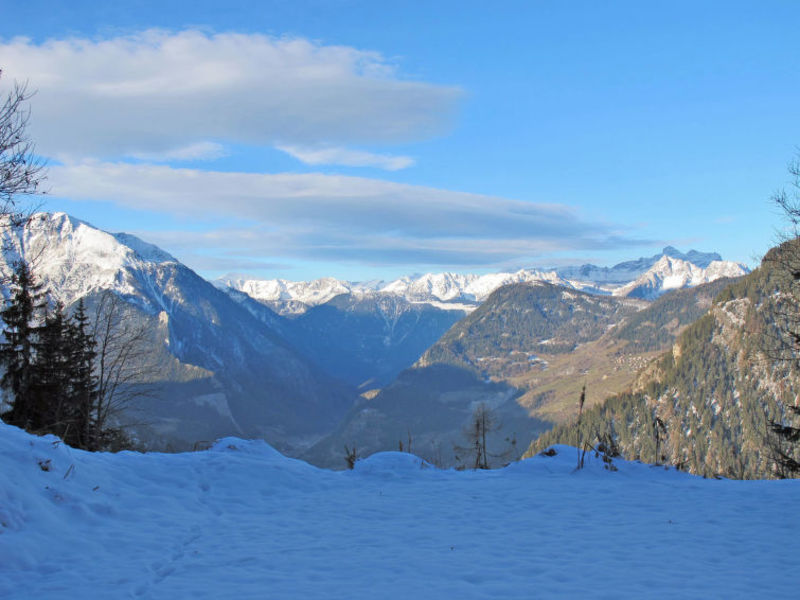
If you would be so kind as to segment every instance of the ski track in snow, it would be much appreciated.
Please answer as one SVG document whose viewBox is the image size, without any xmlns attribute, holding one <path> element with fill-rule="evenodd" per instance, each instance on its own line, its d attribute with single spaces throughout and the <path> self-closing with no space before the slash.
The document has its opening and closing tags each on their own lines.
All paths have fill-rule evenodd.
<svg viewBox="0 0 800 600">
<path fill-rule="evenodd" d="M 355 471 L 330 472 L 284 457 L 263 442 L 225 438 L 210 451 L 182 454 L 92 454 L 68 448 L 51 436 L 37 438 L 0 423 L 0 598 L 271 598 L 380 599 L 443 598 L 717 598 L 797 597 L 795 568 L 800 549 L 800 522 L 795 515 L 800 498 L 800 481 L 708 481 L 659 467 L 616 461 L 620 472 L 606 472 L 594 458 L 584 471 L 574 472 L 576 450 L 560 446 L 558 457 L 536 457 L 493 472 L 439 471 L 406 454 L 383 453 L 358 463 Z M 50 459 L 49 472 L 38 464 Z"/>
</svg>

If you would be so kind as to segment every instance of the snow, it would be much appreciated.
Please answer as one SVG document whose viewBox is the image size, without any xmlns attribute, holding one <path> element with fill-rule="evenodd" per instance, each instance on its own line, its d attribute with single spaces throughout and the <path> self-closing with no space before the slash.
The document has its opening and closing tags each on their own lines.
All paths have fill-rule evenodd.
<svg viewBox="0 0 800 600">
<path fill-rule="evenodd" d="M 0 220 L 0 277 L 8 279 L 18 258 L 25 258 L 33 268 L 35 274 L 53 297 L 67 305 L 86 295 L 99 290 L 111 289 L 122 295 L 137 295 L 137 275 L 146 280 L 148 270 L 158 265 L 178 262 L 171 255 L 127 233 L 109 234 L 64 213 L 36 213 L 22 226 L 9 226 L 8 218 Z"/>
<path fill-rule="evenodd" d="M 444 273 L 405 276 L 388 283 L 378 282 L 358 283 L 326 278 L 306 282 L 277 279 L 250 279 L 241 276 L 220 278 L 214 283 L 221 289 L 231 288 L 269 305 L 283 315 L 297 315 L 311 307 L 327 302 L 339 294 L 352 294 L 358 296 L 377 293 L 397 296 L 413 303 L 425 303 L 445 309 L 458 305 L 472 310 L 498 288 L 507 284 L 545 282 L 571 289 L 602 295 L 626 296 L 631 294 L 652 299 L 669 290 L 699 285 L 723 277 L 734 277 L 746 274 L 748 269 L 739 263 L 717 260 L 710 262 L 706 269 L 681 259 L 665 255 L 649 265 L 635 263 L 638 268 L 625 268 L 603 269 L 589 265 L 548 271 L 529 269 L 480 275 L 472 274 Z M 703 259 L 717 255 L 695 253 Z"/>
<path fill-rule="evenodd" d="M 205 452 L 178 454 L 91 454 L 66 447 L 52 436 L 36 437 L 0 423 L 0 597 L 8 599 L 96 598 L 459 598 L 739 598 L 796 596 L 795 560 L 800 550 L 800 521 L 794 516 L 800 497 L 800 481 L 729 481 L 705 480 L 659 467 L 616 461 L 619 472 L 604 471 L 599 460 L 591 459 L 586 469 L 575 472 L 576 450 L 560 446 L 556 457 L 539 456 L 493 472 L 440 471 L 408 454 L 382 453 L 357 463 L 355 471 L 330 472 L 282 456 L 264 442 L 225 438 Z"/>
<path fill-rule="evenodd" d="M 649 299 L 654 299 L 666 291 L 688 287 L 693 287 L 725 277 L 740 277 L 749 271 L 743 264 L 733 262 L 716 260 L 711 262 L 704 268 L 678 258 L 674 258 L 664 255 L 650 268 L 636 279 L 612 291 L 614 296 L 632 296 Z"/>
<path fill-rule="evenodd" d="M 268 305 L 282 315 L 294 316 L 345 293 L 361 297 L 378 293 L 396 296 L 413 303 L 425 303 L 443 309 L 472 310 L 498 288 L 507 284 L 546 282 L 568 288 L 604 295 L 634 296 L 651 299 L 670 289 L 696 285 L 722 277 L 738 276 L 748 272 L 745 266 L 736 263 L 712 259 L 719 255 L 691 252 L 684 256 L 668 246 L 660 259 L 651 258 L 618 265 L 612 269 L 603 269 L 589 265 L 558 270 L 521 269 L 517 271 L 484 274 L 432 273 L 403 277 L 391 282 L 350 282 L 328 277 L 310 281 L 290 281 L 282 279 L 254 279 L 237 274 L 216 280 L 214 284 L 221 289 L 234 289 Z M 141 284 L 149 279 L 149 273 L 166 264 L 179 264 L 176 259 L 157 247 L 126 233 L 110 234 L 63 213 L 37 213 L 22 227 L 10 227 L 7 220 L 0 223 L 0 276 L 8 277 L 16 260 L 22 256 L 35 263 L 35 272 L 54 297 L 68 305 L 79 298 L 97 290 L 111 289 L 123 296 L 138 296 Z M 685 257 L 694 257 L 707 268 L 670 256 L 667 252 Z"/>
</svg>

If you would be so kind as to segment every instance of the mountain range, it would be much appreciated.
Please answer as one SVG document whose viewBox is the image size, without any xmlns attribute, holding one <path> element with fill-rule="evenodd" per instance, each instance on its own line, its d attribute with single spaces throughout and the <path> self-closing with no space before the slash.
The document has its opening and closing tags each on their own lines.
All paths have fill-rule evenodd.
<svg viewBox="0 0 800 600">
<path fill-rule="evenodd" d="M 668 245 L 659 255 L 620 263 L 610 268 L 587 265 L 546 270 L 532 269 L 485 274 L 430 273 L 404 277 L 391 281 L 350 282 L 331 278 L 325 278 L 304 282 L 279 279 L 265 280 L 253 279 L 242 276 L 226 276 L 214 282 L 221 289 L 242 292 L 283 315 L 298 315 L 339 295 L 363 296 L 378 293 L 397 296 L 410 303 L 427 303 L 438 308 L 471 311 L 500 286 L 516 283 L 543 282 L 596 294 L 653 299 L 670 290 L 698 285 L 726 277 L 738 277 L 750 271 L 744 264 L 724 260 L 716 253 L 703 253 L 693 250 L 685 254 Z"/>
<path fill-rule="evenodd" d="M 534 269 L 484 275 L 443 273 L 404 277 L 391 282 L 352 283 L 329 278 L 306 282 L 228 278 L 209 283 L 164 251 L 127 233 L 109 234 L 62 213 L 40 213 L 21 226 L 3 226 L 0 273 L 7 278 L 16 260 L 26 259 L 52 299 L 70 306 L 83 297 L 90 307 L 104 293 L 112 293 L 125 302 L 127 318 L 150 331 L 152 354 L 162 367 L 156 378 L 156 397 L 141 399 L 126 415 L 143 446 L 177 450 L 227 434 L 264 438 L 284 451 L 325 465 L 340 466 L 342 446 L 356 443 L 363 452 L 396 448 L 402 439 L 441 464 L 455 464 L 461 429 L 478 403 L 488 404 L 504 422 L 491 439 L 498 448 L 519 437 L 520 451 L 537 435 L 564 420 L 564 406 L 581 372 L 611 394 L 630 384 L 638 368 L 672 341 L 696 311 L 686 309 L 708 295 L 705 282 L 743 274 L 747 267 L 724 261 L 715 253 L 681 252 L 669 247 L 659 255 L 604 268 L 588 265 L 544 271 Z M 650 303 L 650 298 L 671 298 L 676 288 L 685 289 L 685 300 Z M 657 305 L 663 307 L 646 319 L 638 318 Z M 508 448 L 497 451 L 497 457 L 508 456 Z"/>
<path fill-rule="evenodd" d="M 465 444 L 465 431 L 478 404 L 490 408 L 496 425 L 489 438 L 497 465 L 507 461 L 508 440 L 516 440 L 521 450 L 547 430 L 574 417 L 574 406 L 583 385 L 589 386 L 588 407 L 630 387 L 641 369 L 662 352 L 670 348 L 681 331 L 707 311 L 714 297 L 733 280 L 723 279 L 663 295 L 655 303 L 633 298 L 594 295 L 542 282 L 513 284 L 496 289 L 482 305 L 454 325 L 409 368 L 401 373 L 393 383 L 357 402 L 334 432 L 312 447 L 302 456 L 313 463 L 333 467 L 340 466 L 342 446 L 357 447 L 366 455 L 412 442 L 415 452 L 438 465 L 458 466 L 457 446 Z"/>
</svg>

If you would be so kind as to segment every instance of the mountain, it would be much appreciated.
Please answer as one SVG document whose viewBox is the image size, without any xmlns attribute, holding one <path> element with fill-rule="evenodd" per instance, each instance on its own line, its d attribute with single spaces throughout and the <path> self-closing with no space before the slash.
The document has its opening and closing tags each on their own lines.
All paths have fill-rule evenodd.
<svg viewBox="0 0 800 600">
<path fill-rule="evenodd" d="M 493 455 L 490 465 L 498 466 L 517 458 L 530 440 L 549 428 L 548 424 L 530 418 L 515 400 L 519 392 L 507 384 L 487 381 L 468 370 L 448 365 L 435 365 L 425 368 L 413 368 L 402 372 L 396 380 L 377 394 L 363 397 L 345 416 L 334 431 L 304 453 L 301 458 L 321 467 L 345 469 L 344 447 L 355 448 L 361 458 L 381 451 L 402 449 L 412 452 L 439 467 L 450 467 L 468 463 L 469 448 L 466 433 L 474 410 L 480 403 L 489 407 L 502 426 L 490 435 L 487 444 Z M 510 443 L 512 435 L 521 440 L 519 449 Z"/>
<path fill-rule="evenodd" d="M 770 451 L 769 421 L 785 418 L 782 406 L 795 405 L 800 389 L 796 359 L 784 360 L 780 343 L 785 318 L 797 320 L 798 306 L 787 300 L 795 297 L 793 278 L 784 276 L 779 267 L 786 246 L 768 252 L 759 269 L 724 288 L 701 318 L 687 328 L 678 336 L 671 349 L 643 372 L 630 392 L 614 396 L 583 414 L 580 424 L 566 423 L 543 435 L 532 444 L 527 453 L 531 455 L 553 443 L 595 443 L 598 435 L 614 440 L 627 458 L 678 465 L 691 472 L 707 476 L 721 475 L 738 478 L 770 477 L 776 474 Z"/>
<path fill-rule="evenodd" d="M 229 288 L 223 288 L 229 296 L 272 330 L 276 332 L 320 371 L 363 390 L 383 386 L 390 382 L 404 369 L 409 367 L 454 323 L 467 313 L 456 304 L 443 308 L 426 303 L 414 303 L 395 295 L 372 292 L 337 295 L 323 304 L 312 306 L 304 305 L 300 313 L 283 317 L 272 310 L 273 303 L 259 302 L 244 292 Z"/>
<path fill-rule="evenodd" d="M 83 297 L 91 308 L 103 293 L 110 292 L 123 300 L 127 325 L 145 327 L 151 336 L 152 353 L 161 368 L 154 382 L 157 396 L 141 400 L 125 417 L 130 421 L 147 423 L 134 428 L 140 440 L 152 447 L 189 448 L 196 442 L 230 434 L 263 438 L 288 451 L 295 451 L 312 442 L 332 427 L 350 406 L 355 394 L 344 384 L 322 374 L 286 342 L 278 332 L 168 254 L 128 234 L 109 234 L 62 213 L 39 213 L 22 225 L 0 227 L 0 273 L 7 278 L 15 261 L 25 258 L 51 298 L 68 306 Z"/>
<path fill-rule="evenodd" d="M 219 279 L 214 282 L 216 286 L 225 291 L 229 289 L 241 292 L 262 303 L 281 315 L 295 315 L 302 314 L 311 307 L 325 303 L 337 296 L 352 293 L 356 294 L 369 290 L 351 282 L 342 281 L 332 278 L 323 278 L 307 282 L 294 282 L 282 279 L 266 280 L 247 279 L 246 277 L 227 276 Z"/>
<path fill-rule="evenodd" d="M 622 262 L 612 267 L 598 267 L 589 263 L 578 267 L 563 267 L 555 270 L 562 277 L 569 280 L 588 282 L 596 284 L 622 284 L 629 283 L 643 275 L 664 257 L 676 259 L 689 263 L 702 269 L 706 268 L 714 261 L 723 261 L 719 253 L 705 253 L 692 250 L 685 254 L 670 245 L 663 249 L 661 254 L 640 258 L 636 260 Z"/>
<path fill-rule="evenodd" d="M 704 253 L 692 250 L 685 254 L 668 245 L 659 255 L 621 263 L 609 268 L 587 265 L 547 270 L 521 269 L 517 271 L 485 274 L 430 273 L 403 277 L 387 283 L 382 281 L 352 282 L 326 278 L 305 282 L 294 282 L 280 279 L 268 280 L 249 279 L 244 276 L 230 276 L 219 279 L 214 283 L 221 289 L 243 292 L 282 315 L 297 316 L 340 295 L 347 294 L 357 297 L 378 293 L 395 296 L 412 303 L 427 303 L 438 308 L 471 311 L 499 287 L 515 283 L 543 282 L 601 295 L 614 295 L 653 299 L 669 290 L 694 286 L 721 278 L 741 276 L 749 271 L 743 264 L 722 260 L 718 253 Z"/>
<path fill-rule="evenodd" d="M 366 454 L 398 447 L 399 442 L 411 438 L 414 452 L 446 466 L 458 464 L 456 447 L 465 443 L 465 430 L 476 407 L 482 403 L 492 410 L 498 426 L 490 441 L 500 461 L 507 460 L 506 451 L 519 452 L 508 447 L 506 440 L 517 439 L 523 449 L 536 435 L 552 426 L 546 420 L 531 416 L 530 407 L 521 405 L 520 397 L 524 390 L 510 383 L 514 375 L 541 367 L 538 352 L 568 353 L 578 345 L 598 338 L 615 323 L 645 306 L 643 301 L 596 296 L 542 282 L 513 284 L 496 289 L 473 313 L 458 322 L 428 350 L 412 368 L 400 374 L 394 382 L 355 405 L 335 431 L 310 449 L 302 456 L 315 464 L 341 468 L 341 451 L 344 445 L 355 446 Z"/>
<path fill-rule="evenodd" d="M 571 352 L 576 346 L 598 338 L 607 330 L 625 317 L 643 308 L 646 304 L 633 300 L 597 296 L 541 282 L 509 285 L 498 289 L 482 305 L 449 331 L 420 358 L 419 366 L 437 363 L 446 363 L 471 368 L 488 376 L 497 373 L 499 364 L 507 361 L 514 353 L 523 352 L 529 356 L 541 353 L 549 354 Z"/>
<path fill-rule="evenodd" d="M 624 344 L 624 351 L 630 353 L 659 351 L 671 348 L 680 333 L 707 313 L 716 297 L 736 280 L 731 278 L 722 278 L 690 288 L 677 289 L 663 295 L 649 304 L 642 310 L 629 316 L 616 327 L 609 331 L 607 337 Z"/>
<path fill-rule="evenodd" d="M 380 288 L 380 292 L 397 294 L 416 302 L 465 302 L 475 304 L 483 302 L 492 292 L 500 287 L 515 283 L 526 283 L 544 281 L 569 287 L 569 283 L 554 273 L 523 269 L 512 273 L 494 273 L 485 275 L 444 273 L 436 274 L 427 274 L 411 277 L 403 277 Z"/>
<path fill-rule="evenodd" d="M 436 457 L 446 465 L 457 465 L 455 447 L 464 443 L 464 431 L 476 406 L 483 403 L 490 407 L 501 425 L 491 441 L 496 454 L 503 455 L 505 438 L 515 437 L 522 445 L 556 425 L 573 420 L 582 386 L 587 385 L 587 408 L 631 387 L 641 369 L 674 343 L 678 335 L 708 310 L 714 297 L 732 281 L 728 279 L 670 292 L 651 303 L 636 299 L 593 295 L 545 283 L 515 284 L 497 289 L 479 308 L 457 323 L 418 360 L 414 367 L 400 374 L 396 381 L 355 404 L 335 432 L 311 448 L 303 457 L 317 464 L 341 468 L 341 452 L 344 445 L 355 446 L 364 454 L 396 447 L 410 436 L 416 452 L 428 458 Z"/>
<path fill-rule="evenodd" d="M 664 255 L 646 271 L 636 279 L 615 290 L 614 295 L 647 299 L 655 299 L 667 291 L 695 286 L 722 278 L 729 278 L 743 276 L 746 272 L 740 264 L 718 260 L 711 261 L 704 268 L 679 258 L 674 258 Z"/>
<path fill-rule="evenodd" d="M 466 314 L 463 310 L 445 310 L 426 303 L 413 303 L 395 295 L 374 292 L 358 294 L 342 294 L 321 305 L 314 306 L 296 318 L 287 320 L 281 332 L 300 352 L 326 373 L 340 378 L 362 389 L 381 387 L 393 381 L 400 372 L 410 366 L 456 322 Z"/>
</svg>

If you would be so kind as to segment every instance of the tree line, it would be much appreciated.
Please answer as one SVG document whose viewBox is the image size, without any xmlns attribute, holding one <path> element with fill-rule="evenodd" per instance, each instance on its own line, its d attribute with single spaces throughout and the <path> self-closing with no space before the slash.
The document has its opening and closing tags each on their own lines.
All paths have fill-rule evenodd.
<svg viewBox="0 0 800 600">
<path fill-rule="evenodd" d="M 0 365 L 5 371 L 0 381 L 9 408 L 0 416 L 8 423 L 36 433 L 53 433 L 71 446 L 88 450 L 120 449 L 130 446 L 130 441 L 122 429 L 115 424 L 116 418 L 134 397 L 147 391 L 132 386 L 142 374 L 136 362 L 146 351 L 145 329 L 132 330 L 122 325 L 121 300 L 111 292 L 103 293 L 91 318 L 82 298 L 69 315 L 62 303 L 50 304 L 26 262 L 21 260 L 15 264 L 9 287 L 11 292 L 0 315 L 4 340 L 0 343 Z"/>
</svg>

